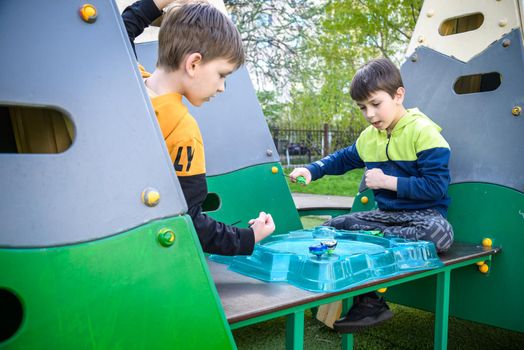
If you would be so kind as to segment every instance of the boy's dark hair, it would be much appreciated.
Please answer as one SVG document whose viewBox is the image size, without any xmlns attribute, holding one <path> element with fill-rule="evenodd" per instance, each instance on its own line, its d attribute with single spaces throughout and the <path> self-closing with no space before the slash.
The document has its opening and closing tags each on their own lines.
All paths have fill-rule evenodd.
<svg viewBox="0 0 524 350">
<path fill-rule="evenodd" d="M 201 53 L 203 63 L 219 58 L 226 59 L 230 62 L 235 64 L 235 68 L 240 67 L 244 62 L 245 57 L 240 34 L 230 19 L 211 4 L 195 1 L 170 10 L 164 15 L 159 33 L 159 48 L 157 66 L 170 71 L 177 70 L 187 54 Z"/>
<path fill-rule="evenodd" d="M 372 93 L 381 90 L 387 92 L 392 98 L 396 93 L 398 88 L 404 86 L 399 69 L 388 59 L 383 58 L 373 59 L 359 68 L 352 81 L 350 89 L 350 95 L 354 101 L 364 101 L 368 99 Z"/>
</svg>

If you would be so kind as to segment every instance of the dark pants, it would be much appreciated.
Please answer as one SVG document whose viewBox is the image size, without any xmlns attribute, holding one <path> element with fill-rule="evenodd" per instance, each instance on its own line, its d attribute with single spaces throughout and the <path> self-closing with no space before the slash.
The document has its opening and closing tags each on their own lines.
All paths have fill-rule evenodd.
<svg viewBox="0 0 524 350">
<path fill-rule="evenodd" d="M 434 243 L 438 252 L 443 252 L 449 249 L 453 241 L 453 229 L 447 220 L 437 211 L 433 209 L 414 210 L 404 211 L 383 211 L 377 208 L 376 210 L 353 213 L 336 217 L 324 223 L 324 225 L 346 230 L 378 230 L 384 233 L 384 237 L 395 236 L 413 240 L 421 240 L 430 241 Z"/>
</svg>

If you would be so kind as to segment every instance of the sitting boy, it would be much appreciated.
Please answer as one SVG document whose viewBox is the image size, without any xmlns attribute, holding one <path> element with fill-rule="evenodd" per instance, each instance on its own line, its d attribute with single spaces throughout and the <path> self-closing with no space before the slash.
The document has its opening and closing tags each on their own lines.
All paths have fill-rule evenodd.
<svg viewBox="0 0 524 350">
<path fill-rule="evenodd" d="M 362 111 L 365 118 L 371 125 L 364 130 L 353 145 L 338 151 L 304 168 L 297 168 L 289 175 L 294 182 L 298 176 L 303 176 L 308 183 L 325 175 L 339 175 L 356 168 L 367 168 L 365 175 L 365 185 L 373 190 L 379 209 L 342 215 L 327 221 L 324 225 L 346 230 L 380 230 L 385 237 L 396 236 L 414 240 L 424 240 L 433 242 L 438 252 L 445 252 L 453 243 L 453 229 L 445 218 L 450 201 L 447 191 L 450 180 L 448 165 L 450 154 L 449 145 L 440 133 L 442 129 L 416 108 L 406 110 L 403 105 L 405 91 L 399 70 L 389 59 L 375 59 L 358 69 L 351 84 L 350 95 Z M 373 293 L 367 293 L 356 298 L 354 304 L 345 317 L 333 323 L 336 331 L 350 333 L 365 327 L 375 325 L 393 316 L 384 300 Z"/>
<path fill-rule="evenodd" d="M 210 4 L 202 2 L 191 2 L 181 0 L 182 6 L 171 8 L 164 14 L 159 34 L 159 51 L 156 69 L 150 74 L 140 67 L 146 88 L 149 95 L 162 133 L 188 206 L 188 213 L 191 217 L 204 252 L 225 255 L 248 255 L 253 252 L 254 244 L 271 234 L 276 229 L 271 215 L 261 212 L 257 218 L 249 221 L 250 228 L 239 228 L 221 223 L 202 213 L 202 204 L 207 195 L 207 184 L 205 174 L 204 146 L 198 124 L 182 101 L 183 95 L 193 106 L 199 106 L 225 90 L 225 78 L 244 63 L 244 53 L 240 35 L 231 20 Z M 169 2 L 160 0 L 142 0 L 125 9 L 122 15 L 131 41 L 143 31 L 153 20 L 162 15 L 161 8 Z"/>
</svg>

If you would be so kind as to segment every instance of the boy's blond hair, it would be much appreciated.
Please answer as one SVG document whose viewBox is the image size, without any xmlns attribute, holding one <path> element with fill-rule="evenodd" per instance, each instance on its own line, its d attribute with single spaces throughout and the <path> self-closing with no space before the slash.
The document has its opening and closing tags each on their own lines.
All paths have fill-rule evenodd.
<svg viewBox="0 0 524 350">
<path fill-rule="evenodd" d="M 230 19 L 214 6 L 204 1 L 188 1 L 185 5 L 170 7 L 164 15 L 159 33 L 159 49 L 157 67 L 172 71 L 177 70 L 188 54 L 201 53 L 203 63 L 219 58 L 225 59 L 234 64 L 236 69 L 244 63 L 245 57 L 240 34 Z"/>
</svg>

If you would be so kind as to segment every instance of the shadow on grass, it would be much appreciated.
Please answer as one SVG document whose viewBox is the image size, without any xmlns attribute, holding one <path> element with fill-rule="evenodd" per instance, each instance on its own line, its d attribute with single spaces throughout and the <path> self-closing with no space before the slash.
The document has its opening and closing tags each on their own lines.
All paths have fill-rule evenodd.
<svg viewBox="0 0 524 350">
<path fill-rule="evenodd" d="M 393 319 L 379 326 L 355 334 L 355 349 L 373 350 L 392 349 L 418 350 L 425 349 L 433 349 L 434 317 L 432 313 L 394 304 L 389 304 L 395 315 Z M 452 317 L 449 323 L 448 349 L 473 350 L 489 349 L 494 350 L 501 349 L 517 350 L 524 349 L 524 334 L 457 319 Z M 233 334 L 239 350 L 278 349 L 285 349 L 285 317 L 235 330 Z M 313 318 L 312 313 L 308 310 L 305 316 L 304 349 L 317 349 L 328 350 L 341 348 L 341 336 Z"/>
</svg>

